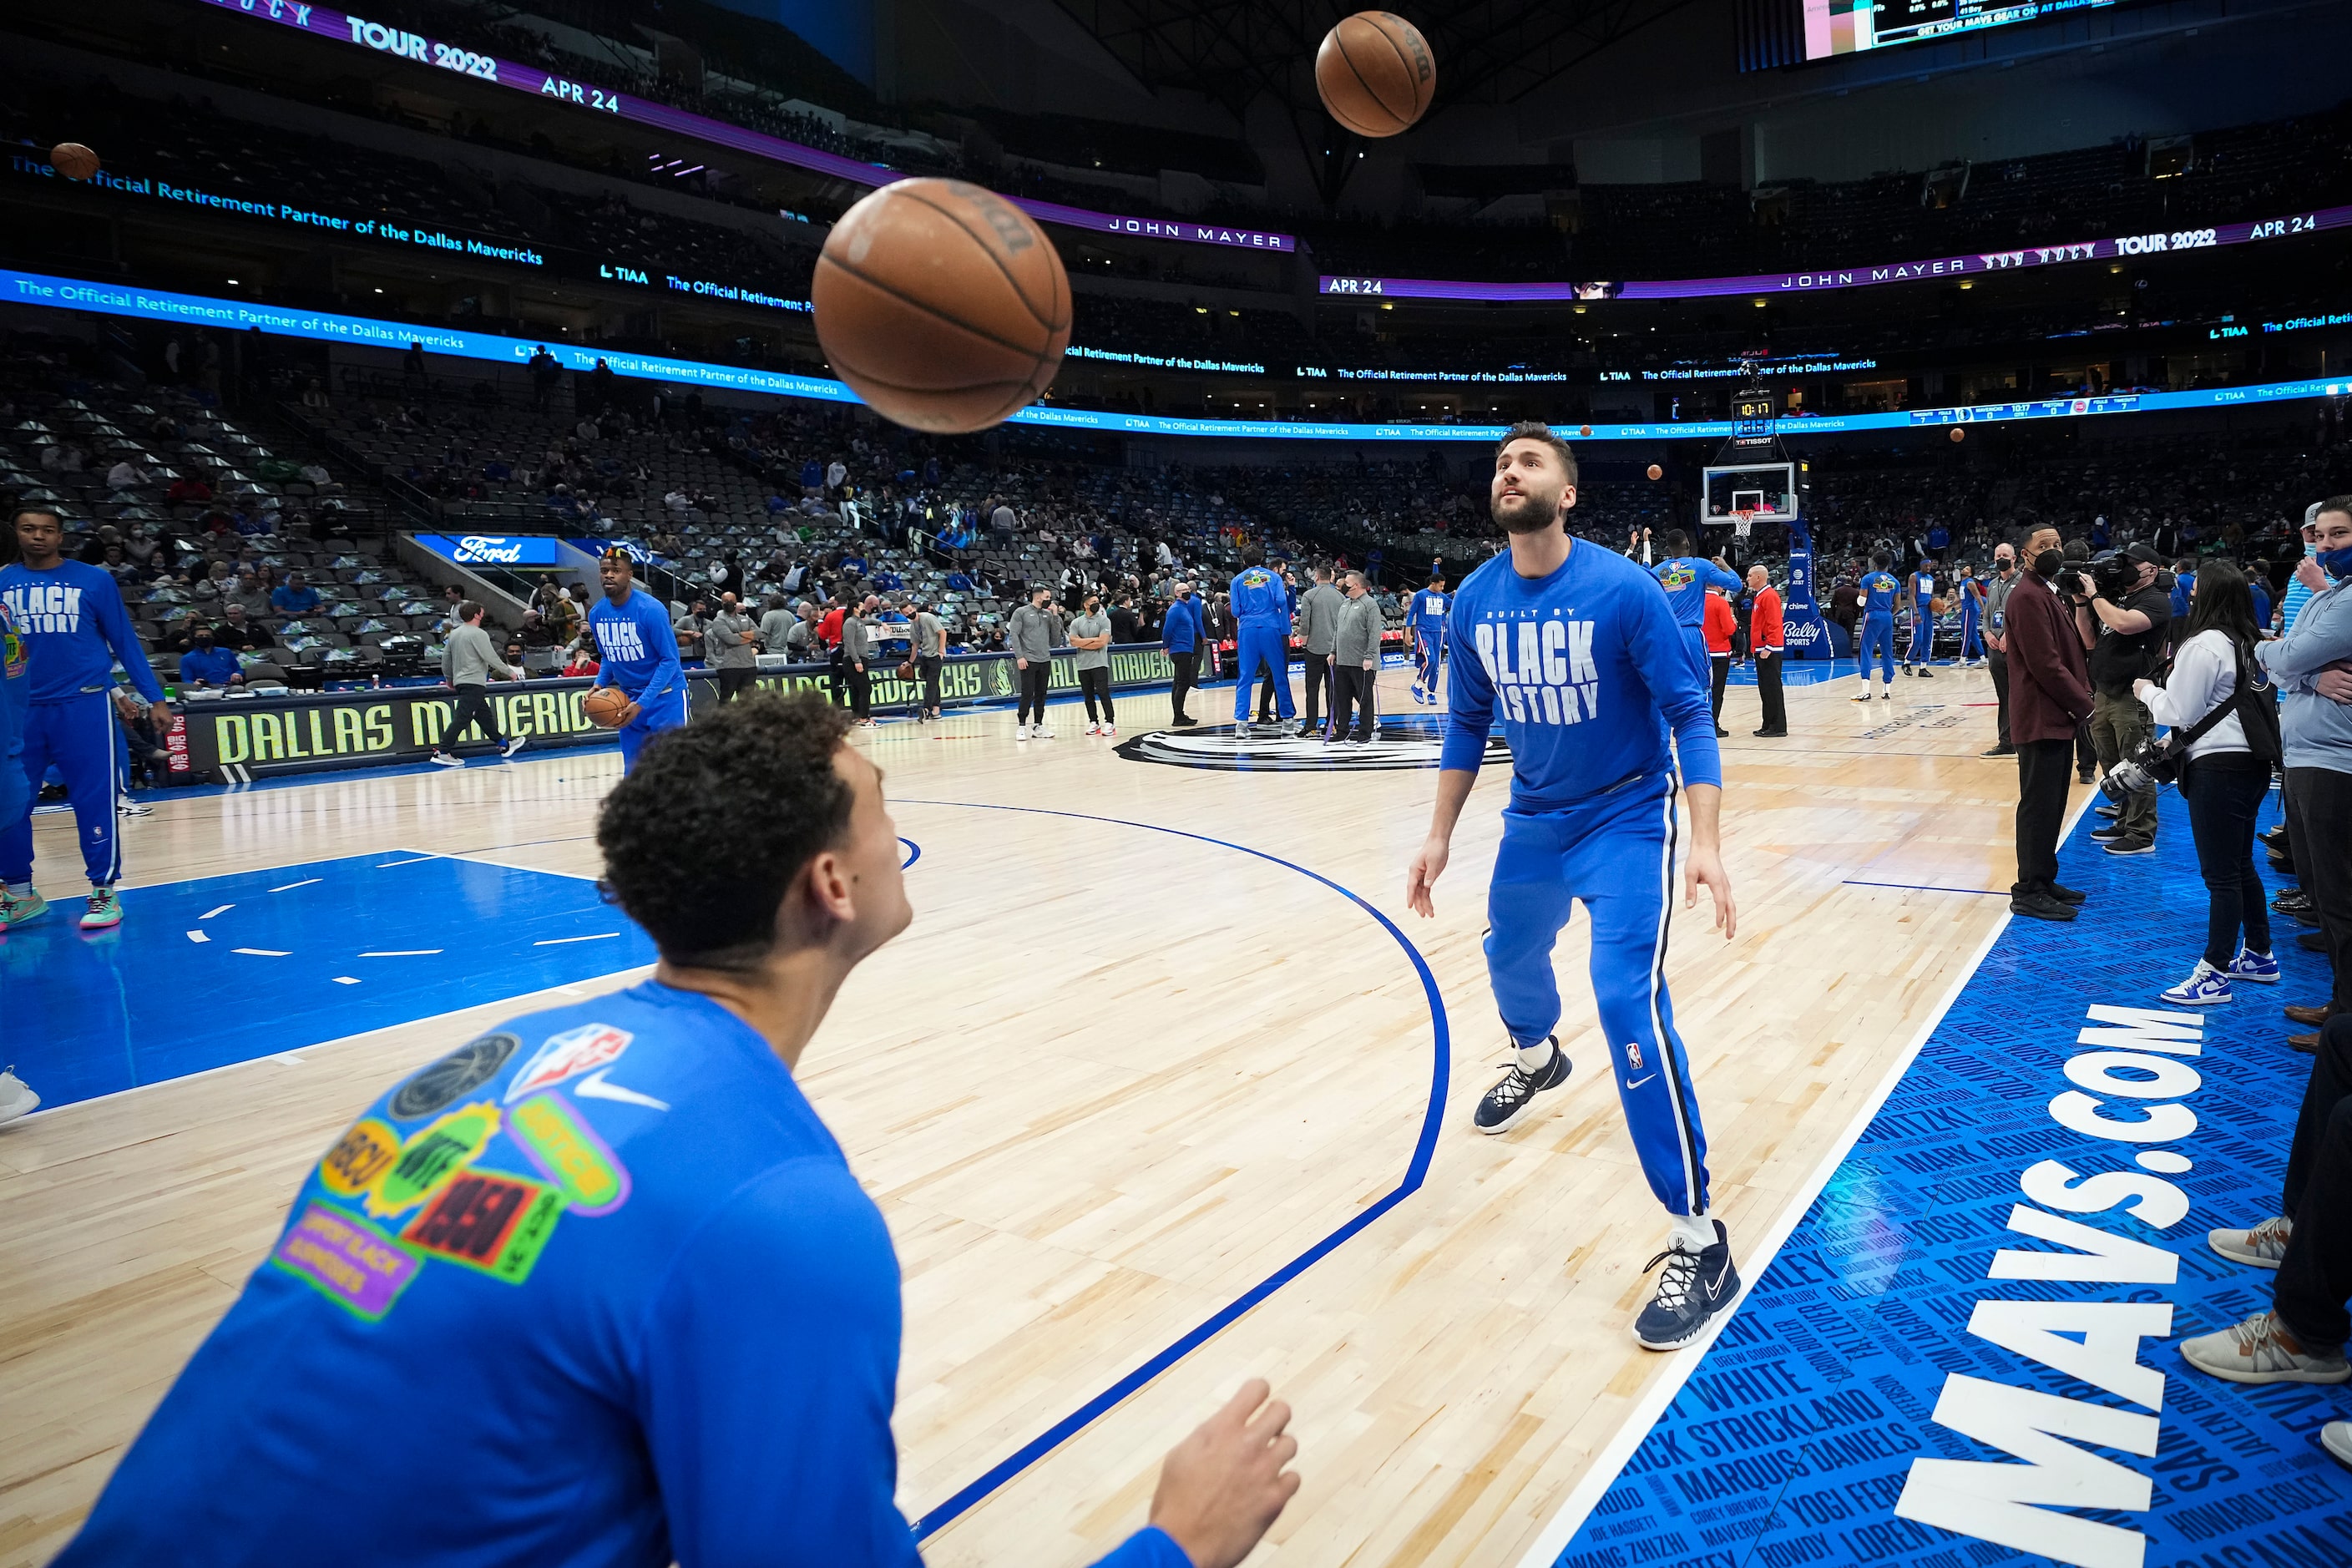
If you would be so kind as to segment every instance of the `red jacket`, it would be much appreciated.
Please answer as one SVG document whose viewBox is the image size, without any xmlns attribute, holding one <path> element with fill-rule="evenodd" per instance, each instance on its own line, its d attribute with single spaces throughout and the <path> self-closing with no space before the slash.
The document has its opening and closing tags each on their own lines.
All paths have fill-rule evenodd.
<svg viewBox="0 0 2352 1568">
<path fill-rule="evenodd" d="M 2016 743 L 2072 739 L 2093 707 L 2084 652 L 2073 613 L 2039 576 L 2027 570 L 2018 574 L 2005 607 L 2005 634 L 2011 691 L 2011 736 Z"/>
<path fill-rule="evenodd" d="M 1727 600 L 1718 593 L 1709 592 L 1705 596 L 1702 628 L 1706 645 L 1711 655 L 1727 655 L 1730 653 L 1737 623 L 1736 614 Z"/>
<path fill-rule="evenodd" d="M 1768 648 L 1777 651 L 1784 650 L 1784 626 L 1781 601 L 1776 590 L 1767 586 L 1757 593 L 1751 607 L 1750 630 L 1750 651 Z"/>
</svg>

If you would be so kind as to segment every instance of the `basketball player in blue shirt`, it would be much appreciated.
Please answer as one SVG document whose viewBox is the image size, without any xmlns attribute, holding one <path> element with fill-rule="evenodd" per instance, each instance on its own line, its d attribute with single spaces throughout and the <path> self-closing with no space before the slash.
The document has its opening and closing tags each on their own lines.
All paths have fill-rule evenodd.
<svg viewBox="0 0 2352 1568">
<path fill-rule="evenodd" d="M 850 972 L 909 923 L 898 839 L 875 766 L 844 742 L 851 716 L 811 694 L 734 702 L 650 751 L 605 800 L 596 829 L 610 889 L 662 953 L 653 978 L 622 992 L 503 1022 L 410 1076 L 368 1107 L 307 1175 L 276 1242 L 129 1450 L 59 1566 L 287 1564 L 772 1568 L 919 1568 L 917 1542 L 898 1507 L 892 1429 L 903 1321 L 899 1270 L 884 1219 L 793 1078 L 803 1050 Z M 1229 1568 L 1247 1554 L 1297 1488 L 1287 1410 L 1256 1380 L 1168 1457 L 1146 1525 L 1101 1562 L 1118 1568 Z"/>
<path fill-rule="evenodd" d="M 1908 576 L 1912 613 L 1911 639 L 1903 666 L 1905 673 L 1925 678 L 1932 678 L 1931 663 L 1935 619 L 1933 603 L 1935 595 L 1935 561 L 1924 559 L 1917 569 Z"/>
<path fill-rule="evenodd" d="M 1577 901 L 1591 920 L 1590 973 L 1624 1114 L 1649 1184 L 1671 1218 L 1662 1281 L 1633 1331 L 1643 1347 L 1665 1351 L 1695 1342 L 1739 1291 L 1725 1227 L 1708 1215 L 1704 1131 L 1664 975 L 1676 847 L 1677 748 L 1693 842 L 1683 881 L 1686 909 L 1706 885 L 1726 939 L 1736 933 L 1736 910 L 1717 845 L 1721 776 L 1706 673 L 1686 657 L 1684 635 L 1659 584 L 1635 562 L 1566 534 L 1565 515 L 1575 503 L 1575 461 L 1566 443 L 1539 423 L 1514 426 L 1497 452 L 1489 505 L 1511 548 L 1474 571 L 1455 594 L 1447 622 L 1454 679 L 1431 833 L 1409 868 L 1408 905 L 1425 918 L 1494 721 L 1500 721 L 1513 758 L 1513 783 L 1489 893 L 1485 953 L 1496 1002 L 1516 1054 L 1512 1068 L 1481 1100 L 1473 1125 L 1496 1134 L 1520 1122 L 1538 1094 L 1566 1083 L 1571 1068 L 1553 1034 L 1562 1009 L 1551 954 Z"/>
<path fill-rule="evenodd" d="M 1415 639 L 1416 673 L 1412 691 L 1415 702 L 1437 704 L 1444 653 L 1444 629 L 1448 601 L 1442 578 L 1433 574 L 1424 589 L 1415 594 L 1408 605 L 1408 621 Z"/>
<path fill-rule="evenodd" d="M 1283 580 L 1263 564 L 1263 557 L 1254 548 L 1245 557 L 1245 566 L 1229 584 L 1229 605 L 1237 624 L 1234 722 L 1238 725 L 1249 721 L 1249 700 L 1262 667 L 1276 701 L 1276 715 L 1286 727 L 1296 717 L 1287 672 L 1287 647 L 1291 626 L 1290 597 Z"/>
<path fill-rule="evenodd" d="M 1862 685 L 1853 700 L 1866 702 L 1871 700 L 1870 665 L 1874 653 L 1879 658 L 1886 689 L 1883 696 L 1891 700 L 1895 671 L 1894 605 L 1901 585 L 1890 573 L 1891 556 L 1882 552 L 1872 556 L 1873 570 L 1863 577 L 1859 586 L 1864 596 L 1857 657 Z"/>
<path fill-rule="evenodd" d="M 1955 587 L 1959 598 L 1961 619 L 1959 663 L 1962 668 L 1981 667 L 1986 661 L 1980 625 L 1984 597 L 1983 584 L 1975 577 L 1969 565 L 1963 563 L 1958 566 Z"/>
<path fill-rule="evenodd" d="M 595 686 L 618 688 L 631 701 L 618 729 L 625 773 L 633 768 L 644 746 L 655 735 L 685 724 L 687 707 L 687 686 L 667 605 L 658 596 L 635 587 L 633 563 L 625 551 L 608 548 L 599 562 L 599 575 L 604 596 L 592 606 L 586 618 L 602 658 Z"/>
<path fill-rule="evenodd" d="M 23 925 L 45 912 L 48 903 L 32 885 L 33 847 L 30 809 L 48 767 L 57 766 L 68 787 L 91 890 L 79 925 L 87 931 L 116 927 L 123 914 L 113 886 L 122 871 L 117 814 L 123 763 L 123 740 L 113 705 L 113 666 L 119 661 L 148 704 L 158 734 L 169 736 L 174 716 L 139 643 L 114 578 L 102 568 L 63 558 L 64 530 L 58 512 L 25 506 L 10 521 L 21 559 L 0 569 L 0 592 L 28 653 L 30 688 L 19 754 L 19 769 L 31 788 L 27 798 L 0 820 L 0 925 Z"/>
<path fill-rule="evenodd" d="M 1687 553 L 1692 547 L 1689 536 L 1679 529 L 1665 533 L 1662 542 L 1669 555 L 1649 570 L 1666 592 L 1675 621 L 1683 631 L 1685 647 L 1704 686 L 1711 679 L 1710 660 L 1703 627 L 1707 590 L 1719 590 L 1736 605 L 1745 588 L 1744 581 L 1718 560 L 1705 560 Z"/>
</svg>

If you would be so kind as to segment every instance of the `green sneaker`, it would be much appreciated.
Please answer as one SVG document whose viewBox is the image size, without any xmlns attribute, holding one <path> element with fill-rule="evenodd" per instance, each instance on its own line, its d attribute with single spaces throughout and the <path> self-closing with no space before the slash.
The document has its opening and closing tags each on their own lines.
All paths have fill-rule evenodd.
<svg viewBox="0 0 2352 1568">
<path fill-rule="evenodd" d="M 24 894 L 13 894 L 0 888 L 0 935 L 12 927 L 26 924 L 48 911 L 48 903 L 37 889 L 28 888 Z"/>
<path fill-rule="evenodd" d="M 79 929 L 86 931 L 108 930 L 120 924 L 124 915 L 113 888 L 95 888 L 88 898 L 86 910 L 79 920 Z"/>
</svg>

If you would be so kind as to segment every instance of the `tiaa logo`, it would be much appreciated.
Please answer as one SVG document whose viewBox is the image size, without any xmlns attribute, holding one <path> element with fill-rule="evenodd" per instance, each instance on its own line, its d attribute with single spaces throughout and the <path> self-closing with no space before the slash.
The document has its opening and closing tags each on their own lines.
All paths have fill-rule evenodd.
<svg viewBox="0 0 2352 1568">
<path fill-rule="evenodd" d="M 502 537 L 467 535 L 458 540 L 454 558 L 457 563 L 520 563 L 523 547 L 520 542 Z"/>
</svg>

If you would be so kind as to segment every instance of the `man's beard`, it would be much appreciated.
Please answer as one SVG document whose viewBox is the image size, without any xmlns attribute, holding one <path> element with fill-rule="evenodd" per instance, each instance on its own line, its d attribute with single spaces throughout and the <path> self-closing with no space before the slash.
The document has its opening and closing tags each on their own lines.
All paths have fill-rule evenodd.
<svg viewBox="0 0 2352 1568">
<path fill-rule="evenodd" d="M 1509 534 L 1528 534 L 1543 531 L 1553 525 L 1559 518 L 1559 497 L 1552 497 L 1547 506 L 1541 498 L 1530 492 L 1521 491 L 1522 505 L 1515 514 L 1507 515 L 1500 503 L 1490 503 L 1490 515 L 1497 526 Z"/>
</svg>

